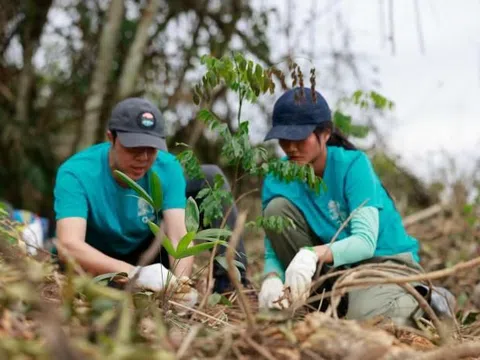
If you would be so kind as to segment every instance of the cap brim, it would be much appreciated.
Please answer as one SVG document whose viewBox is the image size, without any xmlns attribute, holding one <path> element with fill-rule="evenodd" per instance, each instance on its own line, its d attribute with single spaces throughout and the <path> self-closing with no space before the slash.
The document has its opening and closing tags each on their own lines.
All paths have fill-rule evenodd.
<svg viewBox="0 0 480 360">
<path fill-rule="evenodd" d="M 161 150 L 167 150 L 166 142 L 165 139 L 155 136 L 143 133 L 122 132 L 118 132 L 118 138 L 120 142 L 123 146 L 128 148 L 137 147 L 152 147 Z"/>
<path fill-rule="evenodd" d="M 269 131 L 265 137 L 264 141 L 273 139 L 290 140 L 297 141 L 306 139 L 315 129 L 318 125 L 313 124 L 311 125 L 279 125 L 275 126 Z"/>
</svg>

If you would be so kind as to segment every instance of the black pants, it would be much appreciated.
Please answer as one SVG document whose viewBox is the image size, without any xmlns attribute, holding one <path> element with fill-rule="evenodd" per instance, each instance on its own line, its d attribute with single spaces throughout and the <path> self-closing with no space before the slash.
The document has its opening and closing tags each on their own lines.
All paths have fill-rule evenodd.
<svg viewBox="0 0 480 360">
<path fill-rule="evenodd" d="M 110 256 L 122 261 L 124 261 L 132 265 L 137 265 L 139 262 L 141 257 L 147 250 L 151 244 L 156 238 L 152 236 L 152 237 L 143 242 L 133 251 L 127 254 L 123 255 L 110 255 Z M 156 254 L 154 258 L 145 265 L 148 265 L 161 262 L 159 263 L 163 264 L 167 269 L 170 269 L 170 266 L 168 254 L 165 248 L 161 247 L 160 252 Z"/>
</svg>

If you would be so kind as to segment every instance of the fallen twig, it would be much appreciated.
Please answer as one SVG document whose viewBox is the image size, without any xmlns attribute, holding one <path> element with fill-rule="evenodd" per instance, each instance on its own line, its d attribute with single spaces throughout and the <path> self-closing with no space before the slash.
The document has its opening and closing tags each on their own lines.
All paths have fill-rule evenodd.
<svg viewBox="0 0 480 360">
<path fill-rule="evenodd" d="M 243 338 L 247 343 L 249 345 L 261 355 L 267 359 L 270 360 L 276 360 L 275 358 L 267 349 L 256 342 L 248 336 L 245 335 Z"/>
<path fill-rule="evenodd" d="M 232 325 L 227 322 L 224 321 L 216 318 L 203 312 L 184 305 L 176 302 L 172 300 L 169 300 L 168 302 L 175 306 L 177 306 L 184 309 L 192 312 L 210 319 L 223 324 L 230 327 L 234 327 Z"/>
<path fill-rule="evenodd" d="M 405 217 L 403 221 L 404 226 L 407 227 L 419 222 L 427 219 L 436 215 L 444 210 L 444 207 L 440 204 L 435 204 L 435 205 Z"/>
<path fill-rule="evenodd" d="M 228 266 L 228 272 L 230 279 L 236 290 L 238 295 L 238 300 L 246 316 L 247 321 L 248 325 L 250 331 L 253 331 L 255 327 L 255 318 L 252 313 L 247 300 L 245 296 L 242 291 L 242 288 L 240 282 L 237 277 L 236 268 L 234 262 L 234 253 L 239 240 L 244 228 L 244 226 L 246 219 L 246 212 L 239 213 L 239 215 L 229 243 L 229 246 L 226 253 L 226 258 Z"/>
<path fill-rule="evenodd" d="M 456 345 L 452 345 L 447 348 L 443 347 L 429 352 L 423 355 L 418 357 L 419 360 L 443 360 L 458 359 L 476 357 L 480 357 L 480 342 L 473 342 L 471 343 L 465 343 Z"/>
<path fill-rule="evenodd" d="M 177 359 L 181 359 L 185 354 L 197 335 L 202 326 L 201 324 L 196 324 L 190 328 L 190 330 L 181 345 L 177 352 L 176 357 Z"/>
<path fill-rule="evenodd" d="M 423 281 L 440 279 L 449 276 L 451 276 L 460 271 L 480 266 L 480 256 L 466 262 L 462 262 L 448 269 L 444 269 L 423 274 L 410 276 L 398 277 L 386 279 L 384 278 L 380 279 L 362 280 L 352 280 L 352 281 L 343 283 L 341 287 L 357 286 L 361 286 L 379 284 L 388 284 L 392 283 L 396 284 Z"/>
</svg>

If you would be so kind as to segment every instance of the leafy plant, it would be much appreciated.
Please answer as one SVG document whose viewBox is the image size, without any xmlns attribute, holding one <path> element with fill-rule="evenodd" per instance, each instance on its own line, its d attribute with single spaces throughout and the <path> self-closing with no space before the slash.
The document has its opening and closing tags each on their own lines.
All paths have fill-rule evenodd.
<svg viewBox="0 0 480 360">
<path fill-rule="evenodd" d="M 227 246 L 227 242 L 219 239 L 231 236 L 231 231 L 224 229 L 209 229 L 197 232 L 199 224 L 199 210 L 194 199 L 190 197 L 187 202 L 185 223 L 187 231 L 176 247 L 166 235 L 162 241 L 162 245 L 168 253 L 177 260 L 183 258 L 197 255 L 202 252 L 211 249 L 217 245 Z M 157 215 L 161 209 L 163 201 L 161 180 L 153 171 L 150 177 L 150 189 L 152 196 L 149 195 L 146 190 L 125 174 L 119 170 L 115 170 L 115 174 L 119 176 L 122 180 L 152 207 Z M 153 234 L 157 235 L 159 228 L 158 224 L 149 220 L 148 225 Z M 200 240 L 205 242 L 195 245 L 191 245 L 194 240 Z"/>
</svg>

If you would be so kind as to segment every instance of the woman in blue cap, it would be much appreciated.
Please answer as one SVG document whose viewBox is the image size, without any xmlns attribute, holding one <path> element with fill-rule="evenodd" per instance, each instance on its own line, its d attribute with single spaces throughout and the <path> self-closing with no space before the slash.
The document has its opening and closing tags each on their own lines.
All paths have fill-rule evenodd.
<svg viewBox="0 0 480 360">
<path fill-rule="evenodd" d="M 295 227 L 279 233 L 272 230 L 266 230 L 264 277 L 259 297 L 260 308 L 281 308 L 288 305 L 288 301 L 277 301 L 283 297 L 285 288 L 290 288 L 290 301 L 306 300 L 310 295 L 310 288 L 317 265 L 321 262 L 333 268 L 350 267 L 367 262 L 392 262 L 420 270 L 417 240 L 406 233 L 401 217 L 388 193 L 377 176 L 367 155 L 357 149 L 333 126 L 331 112 L 325 98 L 317 92 L 314 102 L 310 88 L 295 88 L 284 93 L 275 103 L 273 111 L 273 126 L 264 140 L 279 139 L 281 147 L 287 155 L 285 160 L 312 166 L 317 176 L 322 178 L 327 189 L 317 194 L 304 183 L 298 181 L 286 183 L 271 174 L 266 177 L 262 191 L 262 205 L 265 216 L 286 216 L 293 220 Z M 411 322 L 413 313 L 419 314 L 417 301 L 400 286 L 393 284 L 384 284 L 349 292 L 346 317 L 350 319 L 363 319 L 379 315 L 389 318 L 397 323 L 407 325 Z M 341 225 L 355 209 L 352 218 L 333 244 L 328 244 Z"/>
</svg>

